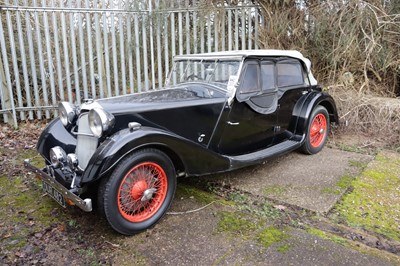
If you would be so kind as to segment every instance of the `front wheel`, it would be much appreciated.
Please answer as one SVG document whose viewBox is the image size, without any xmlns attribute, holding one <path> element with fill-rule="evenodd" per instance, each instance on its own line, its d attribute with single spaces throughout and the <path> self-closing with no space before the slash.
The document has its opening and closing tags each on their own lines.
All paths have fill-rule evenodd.
<svg viewBox="0 0 400 266">
<path fill-rule="evenodd" d="M 305 141 L 302 147 L 301 146 L 301 151 L 306 154 L 315 154 L 322 150 L 326 142 L 329 131 L 329 126 L 330 124 L 328 110 L 324 107 L 319 105 L 313 110 L 308 122 L 306 137 Z"/>
<path fill-rule="evenodd" d="M 101 184 L 99 191 L 103 191 L 103 195 L 99 195 L 100 205 L 103 210 L 107 220 L 114 230 L 126 235 L 132 235 L 151 227 L 161 219 L 171 204 L 176 188 L 176 177 L 173 165 L 169 157 L 159 150 L 149 149 L 145 149 L 134 153 L 128 156 L 119 163 L 109 179 Z"/>
</svg>

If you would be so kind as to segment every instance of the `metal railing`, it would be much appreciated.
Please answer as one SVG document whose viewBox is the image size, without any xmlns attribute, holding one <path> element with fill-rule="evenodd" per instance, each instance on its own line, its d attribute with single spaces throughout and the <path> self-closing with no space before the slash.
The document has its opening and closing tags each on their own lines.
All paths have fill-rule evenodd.
<svg viewBox="0 0 400 266">
<path fill-rule="evenodd" d="M 198 53 L 228 50 L 257 49 L 259 22 L 259 7 L 252 5 L 207 7 L 203 6 L 190 7 L 187 0 L 183 6 L 174 3 L 152 7 L 150 1 L 145 4 L 133 0 L 135 7 L 124 1 L 91 0 L 79 1 L 42 1 L 39 6 L 35 1 L 0 1 L 0 105 L 0 122 L 13 123 L 16 128 L 20 120 L 48 119 L 57 115 L 56 105 L 60 101 L 68 101 L 79 104 L 86 98 L 100 98 L 139 92 L 161 88 L 171 67 L 172 57 L 178 54 Z"/>
</svg>

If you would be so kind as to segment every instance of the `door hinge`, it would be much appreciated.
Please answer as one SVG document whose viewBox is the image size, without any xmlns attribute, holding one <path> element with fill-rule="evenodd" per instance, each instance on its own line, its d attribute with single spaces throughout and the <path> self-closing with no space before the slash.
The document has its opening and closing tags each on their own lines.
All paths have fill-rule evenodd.
<svg viewBox="0 0 400 266">
<path fill-rule="evenodd" d="M 280 126 L 274 126 L 274 133 L 278 132 L 282 129 L 281 128 Z"/>
</svg>

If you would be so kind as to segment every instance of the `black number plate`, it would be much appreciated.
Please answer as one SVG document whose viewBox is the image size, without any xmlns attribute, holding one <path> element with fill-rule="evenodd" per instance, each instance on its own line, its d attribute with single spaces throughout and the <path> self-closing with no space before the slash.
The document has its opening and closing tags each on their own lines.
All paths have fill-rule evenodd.
<svg viewBox="0 0 400 266">
<path fill-rule="evenodd" d="M 43 182 L 43 191 L 49 195 L 51 197 L 63 207 L 65 208 L 66 206 L 66 202 L 62 194 L 52 186 L 48 183 L 44 181 Z"/>
</svg>

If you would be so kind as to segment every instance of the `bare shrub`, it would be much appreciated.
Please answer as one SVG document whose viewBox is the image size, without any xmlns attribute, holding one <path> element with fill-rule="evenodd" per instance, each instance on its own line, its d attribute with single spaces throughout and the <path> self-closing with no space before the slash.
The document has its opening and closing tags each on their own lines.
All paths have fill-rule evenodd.
<svg viewBox="0 0 400 266">
<path fill-rule="evenodd" d="M 293 4 L 281 5 L 271 4 L 271 1 L 264 0 L 260 2 L 265 24 L 260 31 L 261 37 L 261 44 L 262 48 L 293 49 L 301 51 L 314 62 L 314 71 L 319 81 L 328 84 L 335 84 L 345 72 L 349 72 L 354 75 L 357 86 L 352 87 L 361 92 L 370 90 L 381 95 L 393 96 L 400 95 L 400 16 L 395 14 L 387 7 L 382 6 L 382 1 L 367 1 L 355 0 L 344 3 L 340 1 L 322 1 L 315 4 L 308 4 L 315 1 L 306 1 L 307 6 L 301 8 Z"/>
<path fill-rule="evenodd" d="M 360 93 L 353 90 L 347 90 L 342 86 L 331 86 L 328 90 L 330 94 L 334 97 L 337 105 L 341 124 L 341 129 L 349 131 L 356 134 L 363 133 L 368 135 L 385 143 L 390 146 L 400 146 L 400 99 L 383 97 L 364 93 Z"/>
<path fill-rule="evenodd" d="M 339 1 L 305 1 L 303 6 L 296 6 L 295 1 L 284 1 L 279 5 L 274 1 L 265 0 L 260 2 L 265 20 L 261 32 L 261 48 L 288 49 L 299 50 L 313 62 L 313 71 L 319 82 L 328 86 L 328 90 L 336 100 L 342 125 L 348 125 L 340 129 L 366 134 L 372 138 L 382 140 L 389 145 L 400 145 L 400 99 L 386 97 L 400 97 L 400 17 L 396 1 L 390 1 L 391 5 L 382 6 L 389 1 L 372 0 L 367 2 L 361 0 Z"/>
</svg>

